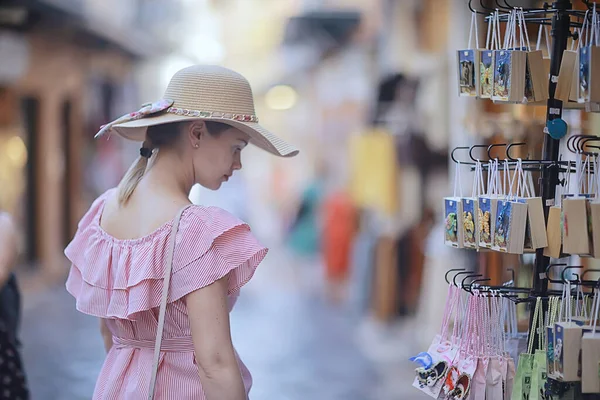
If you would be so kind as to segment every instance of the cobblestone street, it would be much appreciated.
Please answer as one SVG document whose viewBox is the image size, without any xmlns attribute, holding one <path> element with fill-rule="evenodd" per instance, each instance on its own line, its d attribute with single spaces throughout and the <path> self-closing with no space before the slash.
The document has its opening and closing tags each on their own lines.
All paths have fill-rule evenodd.
<svg viewBox="0 0 600 400">
<path fill-rule="evenodd" d="M 232 315 L 233 340 L 238 352 L 253 374 L 254 384 L 250 398 L 260 400 L 296 400 L 302 399 L 325 400 L 368 400 L 421 399 L 419 392 L 410 387 L 413 368 L 408 361 L 409 349 L 395 348 L 392 354 L 384 348 L 385 359 L 364 350 L 375 345 L 368 335 L 360 334 L 360 324 L 341 307 L 327 302 L 318 283 L 318 272 L 311 266 L 293 272 L 284 259 L 269 255 L 251 283 L 246 286 Z M 71 296 L 60 286 L 24 298 L 24 315 L 22 329 L 23 355 L 34 400 L 77 400 L 90 398 L 104 355 L 97 320 L 76 312 Z"/>
</svg>

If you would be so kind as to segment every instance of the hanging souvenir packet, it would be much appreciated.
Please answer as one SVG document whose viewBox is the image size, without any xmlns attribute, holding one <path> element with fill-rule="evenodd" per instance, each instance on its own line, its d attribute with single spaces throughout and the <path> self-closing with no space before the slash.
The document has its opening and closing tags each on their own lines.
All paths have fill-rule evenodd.
<svg viewBox="0 0 600 400">
<path fill-rule="evenodd" d="M 594 252 L 592 248 L 593 244 L 592 238 L 589 233 L 591 229 L 591 217 L 588 219 L 589 199 L 594 196 L 590 191 L 590 181 L 591 175 L 589 167 L 589 156 L 583 163 L 582 154 L 576 154 L 575 189 L 575 193 L 571 196 L 565 197 L 562 202 L 563 222 L 563 251 L 568 254 L 583 255 L 590 255 Z M 586 167 L 588 171 L 587 178 L 588 184 L 585 186 Z"/>
<path fill-rule="evenodd" d="M 510 15 L 506 30 L 504 48 L 501 50 L 494 50 L 494 85 L 492 99 L 495 102 L 522 103 L 525 95 L 526 65 L 527 56 L 524 50 L 524 44 L 522 36 L 519 49 L 512 48 L 517 45 L 516 40 L 517 14 L 514 9 Z"/>
<path fill-rule="evenodd" d="M 480 52 L 480 73 L 479 98 L 490 99 L 493 93 L 494 73 L 494 50 L 498 50 L 500 47 L 500 32 L 498 20 L 498 11 L 490 14 L 486 39 L 486 48 Z"/>
<path fill-rule="evenodd" d="M 561 297 L 555 296 L 549 298 L 549 305 L 548 318 L 546 332 L 547 366 L 547 379 L 545 387 L 545 391 L 546 399 L 575 400 L 575 384 L 559 381 L 555 379 L 558 359 L 555 356 L 556 341 L 555 332 L 555 325 L 559 318 L 558 312 L 562 306 Z M 563 343 L 559 342 L 561 348 Z"/>
<path fill-rule="evenodd" d="M 580 68 L 579 57 L 579 53 L 583 39 L 581 35 L 582 35 L 582 30 L 578 28 L 574 28 L 577 33 L 578 31 L 579 39 L 577 42 L 577 47 L 574 46 L 576 40 L 572 40 L 570 51 L 574 51 L 575 55 L 575 61 L 572 73 L 572 77 L 570 86 L 569 101 L 563 105 L 565 106 L 572 105 L 578 105 L 579 93 L 579 84 L 580 80 L 579 78 Z"/>
<path fill-rule="evenodd" d="M 585 46 L 579 47 L 579 74 L 578 97 L 578 102 L 583 103 L 596 103 L 600 102 L 600 50 L 599 46 L 600 40 L 598 33 L 598 15 L 596 11 L 596 3 L 594 3 L 591 21 L 587 28 L 589 32 L 586 36 L 587 40 Z M 588 21 L 586 17 L 584 24 Z"/>
<path fill-rule="evenodd" d="M 547 349 L 547 375 L 550 377 L 554 377 L 556 368 L 556 360 L 554 350 L 556 345 L 555 334 L 555 323 L 558 322 L 558 312 L 560 304 L 560 297 L 554 296 L 549 299 L 548 323 L 546 325 Z"/>
<path fill-rule="evenodd" d="M 458 349 L 449 334 L 449 328 L 453 314 L 458 315 L 459 309 L 460 289 L 450 284 L 448 292 L 440 333 L 434 338 L 426 353 L 425 351 L 409 359 L 420 366 L 415 370 L 416 376 L 413 382 L 413 386 L 429 396 L 433 398 L 438 398 L 440 394 L 450 367 L 454 360 Z M 458 322 L 457 316 L 454 321 L 455 326 Z"/>
<path fill-rule="evenodd" d="M 448 371 L 443 388 L 443 393 L 446 399 L 450 400 L 471 398 L 470 393 L 472 381 L 477 365 L 477 358 L 474 354 L 474 342 L 476 334 L 476 326 L 477 301 L 475 296 L 464 294 L 468 297 L 466 301 L 466 311 L 463 323 L 460 328 L 461 332 L 458 336 L 461 338 L 458 352 L 451 366 Z"/>
<path fill-rule="evenodd" d="M 492 323 L 490 315 L 490 298 L 486 295 L 482 294 L 476 289 L 472 292 L 479 298 L 478 317 L 476 328 L 476 345 L 477 365 L 472 381 L 470 399 L 477 399 L 486 398 L 487 386 L 487 381 L 490 364 L 490 358 L 492 355 Z M 500 370 L 498 370 L 498 376 L 502 377 Z"/>
<path fill-rule="evenodd" d="M 575 102 L 576 98 L 572 93 L 577 93 L 577 86 L 579 67 L 578 59 L 579 47 L 575 49 L 575 40 L 572 40 L 570 50 L 564 50 L 562 56 L 561 63 L 558 76 L 551 76 L 551 80 L 557 82 L 555 92 L 554 98 L 563 102 L 564 105 L 568 104 L 570 96 Z M 586 14 L 586 21 L 587 19 L 587 12 Z"/>
<path fill-rule="evenodd" d="M 549 97 L 548 84 L 548 77 L 545 72 L 543 57 L 543 53 L 539 48 L 539 36 L 536 50 L 532 51 L 531 48 L 526 22 L 524 15 L 523 9 L 517 10 L 517 15 L 519 22 L 519 31 L 523 41 L 526 52 L 525 81 L 525 100 L 522 102 L 531 103 L 538 103 L 546 101 Z"/>
<path fill-rule="evenodd" d="M 546 338 L 544 326 L 545 326 L 545 319 L 543 309 L 541 306 L 538 315 L 538 325 L 539 329 L 538 334 L 538 346 L 533 356 L 532 369 L 531 386 L 528 399 L 533 400 L 537 399 L 542 400 L 546 400 L 545 391 L 547 376 L 547 351 L 546 353 L 547 345 Z"/>
<path fill-rule="evenodd" d="M 480 238 L 479 224 L 477 219 L 479 215 L 478 206 L 478 201 L 479 197 L 484 191 L 483 175 L 481 163 L 478 159 L 475 165 L 475 169 L 471 197 L 462 197 L 462 204 L 463 228 L 464 248 L 478 249 Z"/>
<path fill-rule="evenodd" d="M 449 246 L 456 248 L 464 248 L 464 219 L 460 216 L 463 216 L 462 190 L 461 171 L 461 165 L 459 161 L 455 166 L 454 189 L 453 197 L 444 198 L 444 219 L 445 223 L 444 236 L 444 243 Z"/>
<path fill-rule="evenodd" d="M 526 172 L 526 177 L 529 197 L 527 197 L 528 211 L 528 217 L 529 229 L 531 237 L 531 246 L 533 250 L 544 248 L 548 245 L 542 198 L 536 195 L 531 172 Z"/>
<path fill-rule="evenodd" d="M 513 186 L 516 175 L 517 179 L 519 173 L 517 170 L 511 179 L 508 160 L 505 160 L 505 176 L 507 176 L 509 186 L 509 193 L 507 198 L 498 202 L 494 224 L 494 236 L 493 249 L 497 251 L 514 254 L 522 254 L 524 250 L 524 245 L 527 215 L 527 204 L 518 201 L 513 194 Z"/>
<path fill-rule="evenodd" d="M 550 54 L 551 54 L 549 36 L 547 26 L 540 24 L 536 46 L 536 52 L 531 52 L 528 56 L 528 63 L 530 67 L 535 100 L 536 103 L 543 102 L 547 100 L 549 96 Z M 540 47 L 541 43 L 542 31 L 544 33 L 547 51 L 545 56 Z"/>
<path fill-rule="evenodd" d="M 490 160 L 488 165 L 487 188 L 487 194 L 481 195 L 478 200 L 478 220 L 479 242 L 479 247 L 482 248 L 491 249 L 493 244 L 493 220 L 492 216 L 495 215 L 495 206 L 497 205 L 498 193 L 498 184 L 499 180 L 498 173 L 498 159 L 494 161 Z"/>
<path fill-rule="evenodd" d="M 554 336 L 554 370 L 551 377 L 557 380 L 567 382 L 581 381 L 580 359 L 581 355 L 583 329 L 581 322 L 573 321 L 572 314 L 573 309 L 570 283 L 566 282 L 563 287 L 563 305 L 560 310 L 559 315 L 559 322 L 555 323 Z"/>
<path fill-rule="evenodd" d="M 503 376 L 504 388 L 504 400 L 510 400 L 512 395 L 516 371 L 515 362 L 518 358 L 519 354 L 525 351 L 527 347 L 527 334 L 520 334 L 518 331 L 518 325 L 516 307 L 515 303 L 505 298 L 502 298 L 503 304 L 503 324 L 506 330 L 503 335 L 503 342 L 504 354 L 506 362 L 506 372 Z"/>
<path fill-rule="evenodd" d="M 494 400 L 504 400 L 504 391 L 506 386 L 507 370 L 507 359 L 504 352 L 504 344 L 503 335 L 504 329 L 502 315 L 503 308 L 502 303 L 502 298 L 498 296 L 494 296 L 489 299 L 489 322 L 488 326 L 489 330 L 488 337 L 490 338 L 489 345 L 490 354 L 486 376 L 486 382 L 485 399 Z"/>
<path fill-rule="evenodd" d="M 527 352 L 519 354 L 519 357 L 513 390 L 511 400 L 529 400 L 531 388 L 531 383 L 533 363 L 533 342 L 537 331 L 536 329 L 539 319 L 541 300 L 542 299 L 538 298 L 535 306 L 530 333 L 531 332 L 529 340 Z"/>
<path fill-rule="evenodd" d="M 595 293 L 591 315 L 591 323 L 583 335 L 581 344 L 582 382 L 582 393 L 600 393 L 600 332 L 597 331 L 598 319 L 600 312 L 600 300 L 599 291 L 596 291 Z"/>
<path fill-rule="evenodd" d="M 480 61 L 482 49 L 479 46 L 479 39 L 477 23 L 477 17 L 476 13 L 471 13 L 471 20 L 468 45 L 468 49 L 458 50 L 457 54 L 459 90 L 459 96 L 468 97 L 475 97 L 479 94 L 480 80 Z M 473 33 L 475 33 L 475 39 L 476 47 L 472 48 L 472 41 Z"/>
<path fill-rule="evenodd" d="M 527 213 L 525 234 L 524 243 L 524 252 L 535 252 L 536 249 L 547 247 L 547 240 L 546 227 L 542 202 L 541 197 L 535 197 L 535 189 L 533 185 L 533 179 L 530 171 L 525 172 L 522 167 L 522 160 L 518 159 L 517 168 L 521 174 L 520 185 L 520 191 L 523 197 L 519 198 L 518 201 L 527 204 Z"/>
<path fill-rule="evenodd" d="M 600 190 L 600 158 L 595 155 L 592 162 L 593 166 L 593 185 L 592 190 L 595 194 L 595 197 L 587 203 L 589 220 L 588 223 L 589 236 L 591 239 L 591 250 L 593 257 L 600 258 L 600 198 L 598 194 Z"/>
<path fill-rule="evenodd" d="M 560 258 L 563 254 L 563 234 L 562 236 L 563 226 L 562 199 L 565 197 L 564 193 L 568 190 L 570 179 L 570 173 L 566 171 L 564 179 L 566 183 L 564 187 L 557 186 L 554 202 L 554 205 L 549 208 L 546 228 L 548 245 L 544 250 L 543 255 L 547 257 Z"/>
</svg>

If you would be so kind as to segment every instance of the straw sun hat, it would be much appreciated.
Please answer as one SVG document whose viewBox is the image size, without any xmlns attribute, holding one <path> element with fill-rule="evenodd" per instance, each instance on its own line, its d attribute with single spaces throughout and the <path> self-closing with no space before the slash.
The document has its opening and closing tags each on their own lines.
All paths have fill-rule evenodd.
<svg viewBox="0 0 600 400">
<path fill-rule="evenodd" d="M 145 140 L 147 127 L 162 124 L 194 120 L 204 120 L 225 123 L 249 135 L 251 143 L 275 155 L 283 157 L 292 157 L 299 153 L 297 149 L 259 125 L 255 112 L 252 92 L 248 81 L 240 74 L 220 66 L 195 65 L 180 70 L 172 78 L 162 99 L 150 104 L 145 104 L 140 110 L 125 115 L 102 127 L 95 137 L 100 137 L 111 132 L 115 132 L 124 138 L 141 142 Z"/>
</svg>

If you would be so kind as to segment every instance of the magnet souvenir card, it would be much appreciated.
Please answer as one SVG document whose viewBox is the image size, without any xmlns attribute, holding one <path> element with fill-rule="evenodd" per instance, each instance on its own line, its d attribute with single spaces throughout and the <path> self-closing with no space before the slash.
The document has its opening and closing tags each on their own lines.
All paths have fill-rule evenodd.
<svg viewBox="0 0 600 400">
<path fill-rule="evenodd" d="M 457 65 L 459 88 L 459 96 L 468 97 L 477 97 L 479 92 L 480 80 L 480 56 L 482 49 L 479 48 L 479 41 L 477 23 L 477 14 L 472 12 L 468 45 L 467 49 L 459 50 L 457 52 Z M 475 34 L 475 48 L 472 47 L 472 42 L 473 34 Z"/>
<path fill-rule="evenodd" d="M 508 183 L 509 193 L 506 199 L 497 202 L 497 206 L 494 223 L 494 229 L 493 250 L 514 254 L 522 254 L 524 250 L 525 235 L 527 215 L 527 204 L 519 202 L 513 194 L 512 190 L 514 181 L 519 172 L 517 171 L 511 176 L 510 171 L 506 171 L 505 175 L 508 179 Z M 505 163 L 508 169 L 508 162 Z"/>
<path fill-rule="evenodd" d="M 491 212 L 491 205 L 492 201 L 490 197 L 483 196 L 478 198 L 478 218 L 479 240 L 479 247 L 484 248 L 491 249 L 492 245 Z"/>
<path fill-rule="evenodd" d="M 464 248 L 464 241 L 463 234 L 464 230 L 462 226 L 463 224 L 463 218 L 459 217 L 463 215 L 462 202 L 460 198 L 450 197 L 452 198 L 445 198 L 445 211 L 444 215 L 445 227 L 445 237 L 444 241 L 446 245 L 456 248 Z"/>
<path fill-rule="evenodd" d="M 525 235 L 527 211 L 527 204 L 520 203 L 516 201 L 503 200 L 498 202 L 495 221 L 494 234 L 494 240 L 493 249 L 497 251 L 514 254 L 523 254 L 524 248 Z"/>
<path fill-rule="evenodd" d="M 481 162 L 477 160 L 475 167 L 471 197 L 466 197 L 462 198 L 463 235 L 464 247 L 472 249 L 478 249 L 479 245 L 479 240 L 478 205 L 479 196 L 483 194 L 484 190 L 483 174 L 483 170 Z"/>
<path fill-rule="evenodd" d="M 478 249 L 477 232 L 478 227 L 476 223 L 476 218 L 478 214 L 478 202 L 477 198 L 462 198 L 463 238 L 463 243 L 465 248 Z"/>
<path fill-rule="evenodd" d="M 479 98 L 490 99 L 493 93 L 494 71 L 494 50 L 498 50 L 500 47 L 500 32 L 498 20 L 498 11 L 492 13 L 488 25 L 486 40 L 486 48 L 480 52 L 479 91 Z"/>
<path fill-rule="evenodd" d="M 517 45 L 516 40 L 516 27 L 518 22 L 516 19 L 516 12 L 513 11 L 507 25 L 507 32 L 505 36 L 505 44 L 504 49 L 494 51 L 494 85 L 492 99 L 495 102 L 510 103 L 523 103 L 525 94 L 525 82 L 527 53 L 524 49 L 523 43 L 517 48 L 512 47 Z"/>
<path fill-rule="evenodd" d="M 456 248 L 464 248 L 464 227 L 462 195 L 461 166 L 459 161 L 455 166 L 454 189 L 453 196 L 444 198 L 444 243 L 449 246 Z"/>
<path fill-rule="evenodd" d="M 498 198 L 502 197 L 502 188 L 500 185 L 498 166 L 498 159 L 494 160 L 490 160 L 488 165 L 487 194 L 479 196 L 478 201 L 478 220 L 479 242 L 479 249 L 492 249 L 493 245 L 493 241 L 494 225 L 493 220 L 495 213 Z"/>
</svg>

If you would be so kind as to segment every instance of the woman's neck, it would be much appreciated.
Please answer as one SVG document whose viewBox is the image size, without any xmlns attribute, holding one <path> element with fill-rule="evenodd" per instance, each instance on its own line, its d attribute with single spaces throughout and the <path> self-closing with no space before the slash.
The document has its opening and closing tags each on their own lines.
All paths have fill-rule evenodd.
<svg viewBox="0 0 600 400">
<path fill-rule="evenodd" d="M 191 165 L 187 165 L 176 154 L 163 150 L 156 154 L 156 158 L 150 162 L 148 167 L 140 184 L 161 192 L 168 195 L 188 199 L 189 194 L 194 183 L 193 168 Z"/>
</svg>

